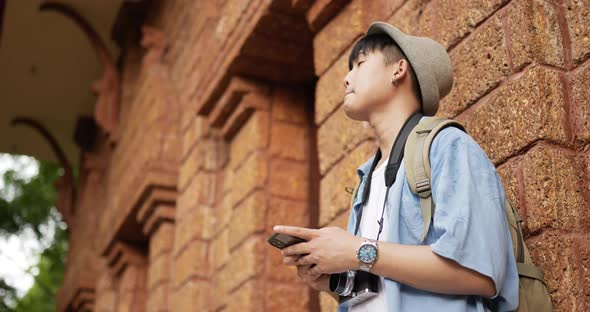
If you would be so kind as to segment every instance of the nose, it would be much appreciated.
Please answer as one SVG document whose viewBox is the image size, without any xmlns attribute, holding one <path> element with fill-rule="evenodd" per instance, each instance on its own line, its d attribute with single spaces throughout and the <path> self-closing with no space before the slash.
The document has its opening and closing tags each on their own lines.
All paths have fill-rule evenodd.
<svg viewBox="0 0 590 312">
<path fill-rule="evenodd" d="M 350 84 L 349 79 L 350 71 L 344 78 L 343 84 L 344 82 L 344 86 L 346 89 L 349 85 Z"/>
</svg>

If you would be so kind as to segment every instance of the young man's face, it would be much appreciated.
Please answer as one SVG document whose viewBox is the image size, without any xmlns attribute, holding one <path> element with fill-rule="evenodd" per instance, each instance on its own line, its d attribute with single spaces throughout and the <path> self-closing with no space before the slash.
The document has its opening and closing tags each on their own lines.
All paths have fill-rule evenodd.
<svg viewBox="0 0 590 312">
<path fill-rule="evenodd" d="M 345 77 L 344 82 L 346 87 L 345 91 L 343 107 L 347 116 L 352 119 L 362 121 L 368 121 L 371 115 L 378 112 L 383 111 L 386 105 L 393 95 L 394 89 L 391 81 L 394 70 L 394 64 L 389 65 L 385 65 L 384 54 L 380 51 L 375 51 L 366 53 L 360 52 L 358 57 L 353 63 L 353 67 Z"/>
</svg>

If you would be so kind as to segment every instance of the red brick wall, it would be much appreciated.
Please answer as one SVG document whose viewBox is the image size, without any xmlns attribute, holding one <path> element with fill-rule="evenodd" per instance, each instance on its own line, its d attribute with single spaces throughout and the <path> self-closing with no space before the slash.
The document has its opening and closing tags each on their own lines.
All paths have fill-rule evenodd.
<svg viewBox="0 0 590 312">
<path fill-rule="evenodd" d="M 438 0 L 359 0 L 277 1 L 265 0 L 197 1 L 170 0 L 153 3 L 148 12 L 142 42 L 127 42 L 122 68 L 122 110 L 119 142 L 113 147 L 105 141 L 100 149 L 87 153 L 84 170 L 91 182 L 82 184 L 73 223 L 66 281 L 59 295 L 59 310 L 134 311 L 333 311 L 337 305 L 330 296 L 309 291 L 296 277 L 294 269 L 280 265 L 280 254 L 265 242 L 275 224 L 283 223 L 307 226 L 346 225 L 350 195 L 343 189 L 357 183 L 356 168 L 376 150 L 375 140 L 367 126 L 347 119 L 341 108 L 348 52 L 373 20 L 386 20 L 409 34 L 429 36 L 447 46 L 454 66 L 455 82 L 452 92 L 442 101 L 439 115 L 459 119 L 496 165 L 511 199 L 525 219 L 527 242 L 536 263 L 545 270 L 556 311 L 585 311 L 590 309 L 590 239 L 589 232 L 590 116 L 588 79 L 590 75 L 590 2 L 569 0 L 456 1 Z"/>
</svg>

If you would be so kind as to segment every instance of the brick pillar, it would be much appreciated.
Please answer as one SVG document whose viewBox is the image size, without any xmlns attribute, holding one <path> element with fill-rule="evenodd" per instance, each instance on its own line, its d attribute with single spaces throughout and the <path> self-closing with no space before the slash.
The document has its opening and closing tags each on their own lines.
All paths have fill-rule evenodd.
<svg viewBox="0 0 590 312">
<path fill-rule="evenodd" d="M 108 312 L 115 311 L 116 298 L 116 294 L 114 282 L 111 274 L 106 267 L 105 267 L 97 281 L 96 286 L 96 295 L 94 311 L 97 312 Z"/>
<path fill-rule="evenodd" d="M 115 286 L 116 306 L 115 311 L 119 312 L 134 311 L 140 312 L 145 311 L 146 299 L 146 286 L 147 264 L 145 251 L 123 242 L 117 241 L 107 251 L 106 255 L 109 266 L 109 272 L 113 277 Z"/>
<path fill-rule="evenodd" d="M 146 301 L 146 291 L 145 287 L 146 277 L 146 265 L 137 263 L 135 264 L 131 264 L 124 269 L 118 282 L 116 312 L 145 311 Z"/>
<path fill-rule="evenodd" d="M 174 224 L 168 222 L 159 226 L 155 232 L 151 236 L 149 246 L 149 264 L 147 289 L 148 293 L 147 304 L 147 312 L 157 312 L 170 311 L 168 303 L 168 298 L 170 274 L 171 254 L 174 236 Z"/>
</svg>

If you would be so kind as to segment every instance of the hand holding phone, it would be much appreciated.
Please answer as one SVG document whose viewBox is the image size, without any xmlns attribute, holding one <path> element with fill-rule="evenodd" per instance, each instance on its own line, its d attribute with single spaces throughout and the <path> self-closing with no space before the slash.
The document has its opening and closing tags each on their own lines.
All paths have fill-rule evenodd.
<svg viewBox="0 0 590 312">
<path fill-rule="evenodd" d="M 267 241 L 272 245 L 277 248 L 279 249 L 283 249 L 287 247 L 298 243 L 305 242 L 307 241 L 303 239 L 298 237 L 291 236 L 286 234 L 279 233 L 275 233 L 270 237 L 269 237 Z"/>
</svg>

